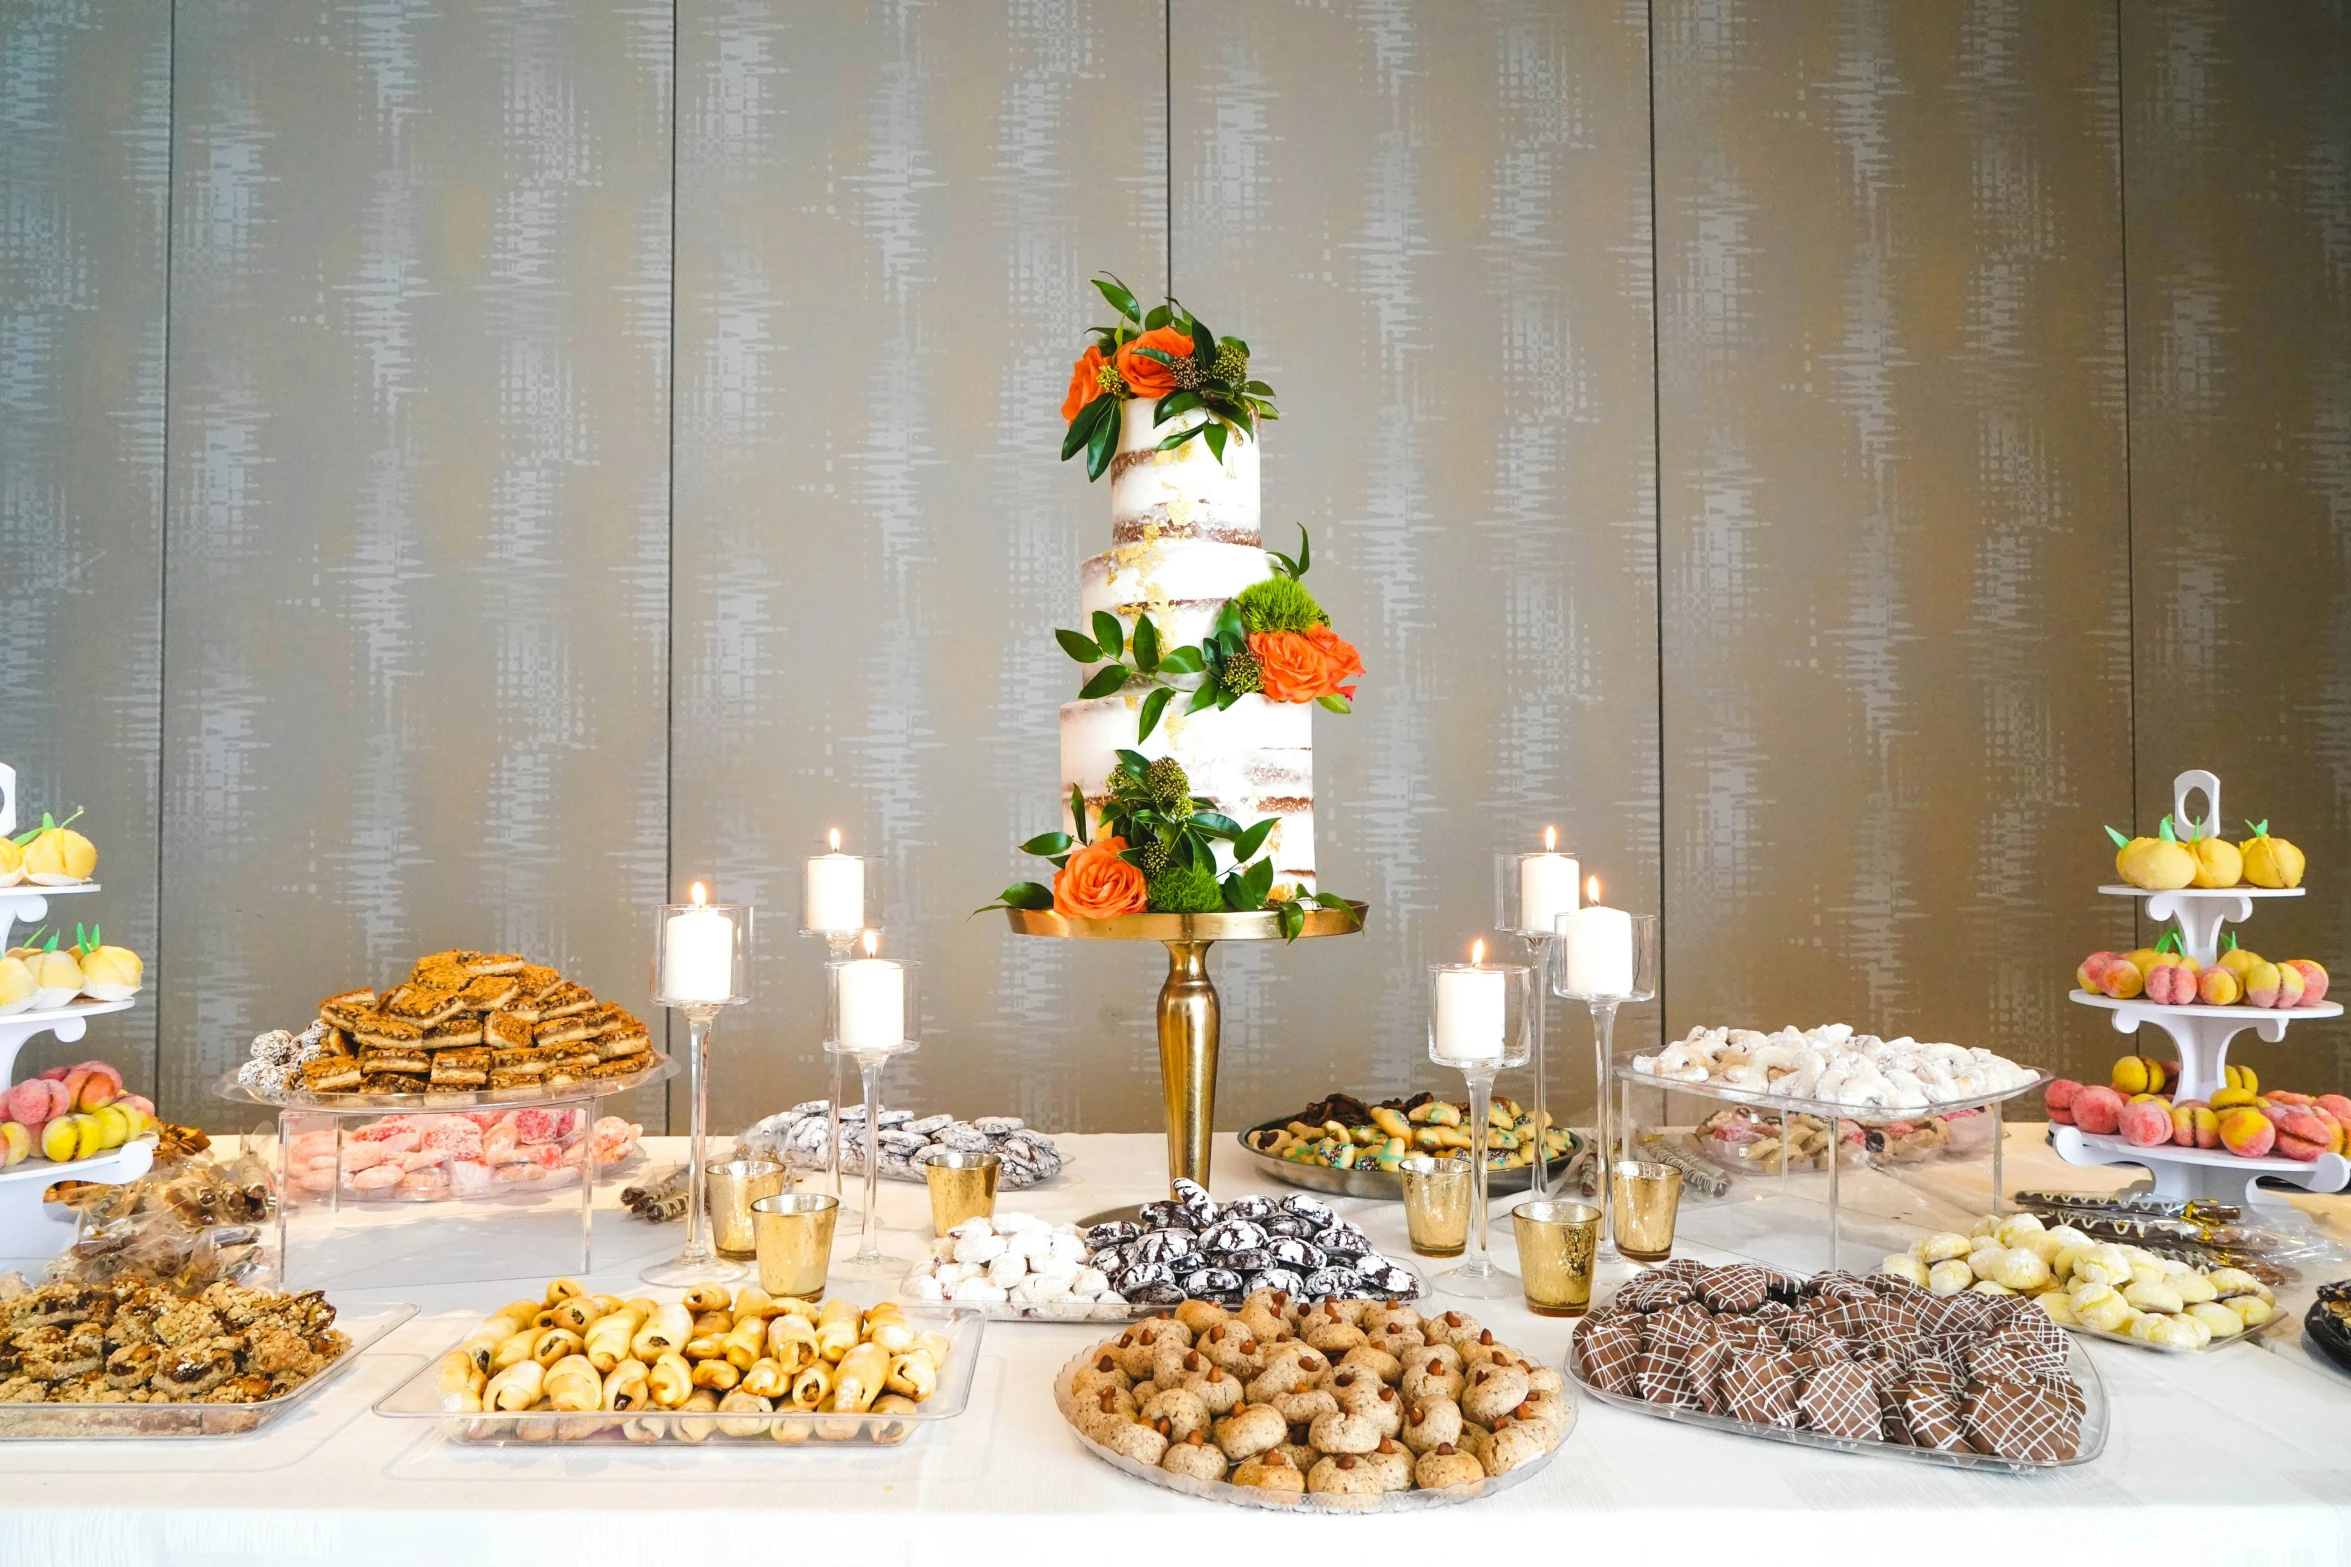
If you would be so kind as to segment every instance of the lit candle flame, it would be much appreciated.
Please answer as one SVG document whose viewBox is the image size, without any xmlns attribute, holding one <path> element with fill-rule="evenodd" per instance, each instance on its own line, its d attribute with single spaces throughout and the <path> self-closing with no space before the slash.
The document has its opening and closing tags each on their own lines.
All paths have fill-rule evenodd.
<svg viewBox="0 0 2351 1567">
<path fill-rule="evenodd" d="M 829 830 L 829 843 L 831 852 L 838 853 L 841 847 L 841 831 L 836 827 Z"/>
<path fill-rule="evenodd" d="M 878 950 L 879 930 L 869 928 L 864 932 L 863 941 L 865 952 L 869 958 L 874 956 Z"/>
<path fill-rule="evenodd" d="M 690 892 L 690 903 L 697 907 L 706 905 L 708 900 L 707 890 L 704 884 L 698 881 L 691 885 Z"/>
<path fill-rule="evenodd" d="M 1593 875 L 1587 879 L 1587 894 L 1590 905 L 1597 906 L 1601 901 L 1601 882 L 1597 876 Z"/>
<path fill-rule="evenodd" d="M 1555 852 L 1557 835 L 1555 826 L 1547 826 L 1545 830 L 1545 853 Z"/>
<path fill-rule="evenodd" d="M 1481 939 L 1473 942 L 1471 961 L 1472 966 L 1482 966 L 1485 942 Z"/>
</svg>

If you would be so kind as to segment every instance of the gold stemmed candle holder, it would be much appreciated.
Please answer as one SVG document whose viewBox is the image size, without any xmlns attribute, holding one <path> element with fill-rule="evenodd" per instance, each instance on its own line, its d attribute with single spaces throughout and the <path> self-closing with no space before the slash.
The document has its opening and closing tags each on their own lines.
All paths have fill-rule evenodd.
<svg viewBox="0 0 2351 1567">
<path fill-rule="evenodd" d="M 1216 1070 L 1220 1038 L 1220 1001 L 1208 967 L 1208 950 L 1219 941 L 1282 941 L 1279 914 L 1274 910 L 1188 914 L 1132 914 L 1103 919 L 1072 918 L 1052 910 L 1007 909 L 1010 927 L 1016 934 L 1090 941 L 1162 942 L 1169 951 L 1169 968 L 1157 998 L 1157 1035 L 1166 1122 L 1169 1181 L 1184 1177 L 1206 1186 L 1210 1169 Z M 1306 907 L 1298 939 L 1350 936 L 1360 932 L 1368 905 L 1350 900 L 1343 909 Z"/>
</svg>

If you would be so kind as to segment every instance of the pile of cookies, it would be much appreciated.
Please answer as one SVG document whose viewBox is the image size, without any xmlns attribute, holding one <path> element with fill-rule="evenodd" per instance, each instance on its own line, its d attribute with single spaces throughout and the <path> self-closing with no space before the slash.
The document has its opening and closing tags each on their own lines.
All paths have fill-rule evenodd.
<svg viewBox="0 0 2351 1567">
<path fill-rule="evenodd" d="M 1805 1280 L 1749 1263 L 1714 1268 L 1679 1259 L 1637 1276 L 1576 1330 L 1575 1355 L 1581 1378 L 1601 1392 L 1766 1427 L 2050 1465 L 2078 1454 L 2087 1398 L 2069 1370 L 2065 1332 L 2029 1301 L 1971 1292 L 1939 1296 L 1903 1277 L 1830 1272 Z"/>
<path fill-rule="evenodd" d="M 495 1418 L 545 1411 L 610 1417 L 564 1422 L 564 1441 L 612 1435 L 638 1444 L 675 1439 L 696 1444 L 714 1435 L 798 1444 L 810 1439 L 900 1441 L 912 1430 L 900 1417 L 915 1411 L 936 1392 L 951 1352 L 950 1340 L 886 1301 L 863 1311 L 847 1300 L 806 1301 L 708 1282 L 689 1287 L 676 1302 L 589 1294 L 576 1279 L 556 1279 L 539 1298 L 515 1301 L 480 1324 L 434 1370 L 435 1399 L 444 1411 L 485 1416 L 465 1426 L 468 1441 L 547 1440 L 543 1423 Z"/>
<path fill-rule="evenodd" d="M 944 1114 L 917 1118 L 910 1110 L 884 1110 L 879 1118 L 880 1178 L 923 1182 L 923 1166 L 935 1151 L 994 1153 L 1000 1161 L 999 1189 L 1021 1189 L 1059 1174 L 1063 1157 L 1051 1137 L 1028 1128 L 1019 1116 L 987 1116 L 965 1121 Z M 758 1121 L 738 1139 L 744 1151 L 804 1169 L 825 1169 L 830 1101 L 814 1099 Z M 844 1105 L 841 1114 L 841 1161 L 843 1169 L 862 1174 L 866 1160 L 865 1105 Z"/>
<path fill-rule="evenodd" d="M 1107 1275 L 1114 1289 L 1135 1304 L 1172 1306 L 1193 1297 L 1236 1309 L 1251 1292 L 1273 1291 L 1307 1306 L 1332 1298 L 1410 1300 L 1422 1293 L 1420 1276 L 1377 1251 L 1362 1230 L 1310 1195 L 1297 1194 L 1280 1199 L 1246 1195 L 1219 1206 L 1199 1184 L 1180 1177 L 1171 1184 L 1172 1198 L 1142 1205 L 1137 1222 L 1115 1221 L 1095 1225 L 1085 1234 L 1090 1265 Z"/>
<path fill-rule="evenodd" d="M 28 1287 L 13 1274 L 0 1279 L 0 1404 L 43 1403 L 69 1404 L 258 1403 L 281 1397 L 324 1369 L 350 1348 L 350 1338 L 334 1326 L 337 1314 L 317 1290 L 291 1295 L 218 1279 L 195 1294 L 182 1294 L 164 1280 L 125 1273 L 101 1285 L 63 1278 Z"/>
<path fill-rule="evenodd" d="M 1885 1257 L 1880 1271 L 1908 1279 L 1938 1295 L 1969 1293 L 2027 1297 L 2055 1323 L 2168 1349 L 2197 1350 L 2264 1325 L 2275 1316 L 2275 1292 L 2248 1270 L 2231 1266 L 2209 1267 L 2157 1254 L 2139 1246 L 2094 1238 L 2064 1224 L 2050 1229 L 2037 1214 L 2025 1213 L 1979 1219 L 1968 1236 L 1946 1231 L 1921 1237 L 1906 1252 Z"/>
<path fill-rule="evenodd" d="M 916 1300 L 978 1306 L 1007 1305 L 1036 1308 L 1027 1315 L 1073 1320 L 1133 1313 L 1102 1270 L 1092 1264 L 1090 1252 L 1081 1232 L 1073 1225 L 1054 1226 L 1031 1214 L 1008 1211 L 966 1220 L 932 1241 L 930 1256 L 917 1264 L 902 1283 L 902 1293 Z"/>
<path fill-rule="evenodd" d="M 361 988 L 323 1000 L 317 1021 L 300 1035 L 275 1030 L 257 1037 L 237 1080 L 264 1098 L 278 1098 L 289 1092 L 394 1094 L 508 1089 L 628 1077 L 657 1061 L 645 1024 L 616 1004 L 604 1002 L 551 967 L 530 963 L 520 956 L 450 949 L 418 960 L 407 979 L 381 992 Z"/>
<path fill-rule="evenodd" d="M 1191 1300 L 1097 1345 L 1069 1370 L 1055 1392 L 1066 1419 L 1095 1447 L 1125 1460 L 1205 1482 L 1227 1481 L 1268 1498 L 1327 1497 L 1334 1506 L 1365 1505 L 1388 1492 L 1461 1488 L 1539 1461 L 1560 1446 L 1571 1419 L 1558 1370 L 1521 1357 L 1465 1313 L 1425 1317 L 1409 1305 L 1338 1299 L 1303 1309 L 1280 1290 L 1253 1291 L 1237 1313 L 1209 1301 Z"/>
</svg>

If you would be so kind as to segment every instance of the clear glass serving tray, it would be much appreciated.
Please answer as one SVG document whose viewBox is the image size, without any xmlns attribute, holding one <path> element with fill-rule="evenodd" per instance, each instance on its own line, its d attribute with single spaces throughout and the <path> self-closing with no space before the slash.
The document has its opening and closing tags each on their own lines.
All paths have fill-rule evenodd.
<svg viewBox="0 0 2351 1567">
<path fill-rule="evenodd" d="M 987 1321 L 1058 1324 L 1075 1323 L 1115 1324 L 1139 1321 L 1171 1311 L 1171 1307 L 1124 1302 L 932 1302 L 912 1295 L 902 1280 L 896 1299 L 911 1311 L 953 1308 L 979 1312 Z"/>
<path fill-rule="evenodd" d="M 1070 1423 L 1070 1434 L 1090 1454 L 1134 1478 L 1176 1494 L 1247 1508 L 1292 1513 L 1399 1514 L 1457 1505 L 1501 1494 L 1547 1468 L 1573 1437 L 1579 1409 L 1572 1394 L 1562 1390 L 1569 1417 L 1559 1445 L 1539 1459 L 1472 1484 L 1435 1489 L 1416 1489 L 1371 1495 L 1291 1494 L 1181 1475 L 1126 1457 L 1096 1442 Z M 1070 1390 L 1075 1374 L 1096 1352 L 1090 1347 L 1063 1366 L 1054 1379 L 1054 1401 L 1065 1422 L 1069 1421 L 1073 1398 Z"/>
<path fill-rule="evenodd" d="M 567 1444 L 634 1447 L 657 1443 L 764 1442 L 789 1447 L 813 1441 L 833 1448 L 894 1446 L 904 1442 L 926 1425 L 961 1415 L 968 1405 L 986 1321 L 977 1309 L 909 1305 L 905 1317 L 914 1326 L 939 1332 L 950 1341 L 950 1353 L 935 1392 L 914 1411 L 878 1415 L 817 1413 L 796 1409 L 715 1412 L 643 1409 L 622 1413 L 536 1410 L 513 1413 L 456 1413 L 441 1407 L 436 1386 L 441 1361 L 462 1339 L 430 1358 L 416 1374 L 372 1406 L 378 1416 L 434 1422 L 453 1442 L 492 1446 Z"/>
<path fill-rule="evenodd" d="M 2051 1073 L 2035 1069 L 2027 1082 L 1997 1092 L 1914 1107 L 1894 1109 L 1803 1099 L 1710 1081 L 1686 1081 L 1634 1070 L 1631 1056 L 1619 1056 L 1612 1065 L 1613 1075 L 1621 1081 L 1658 1090 L 1685 1093 L 1775 1111 L 1810 1114 L 1824 1119 L 1837 1118 L 1868 1127 L 1986 1107 L 2044 1087 L 2054 1079 Z"/>
<path fill-rule="evenodd" d="M 578 1078 L 556 1085 L 545 1084 L 491 1089 L 390 1093 L 366 1092 L 315 1093 L 293 1090 L 277 1095 L 266 1095 L 238 1081 L 234 1069 L 223 1075 L 216 1085 L 216 1095 L 226 1100 L 275 1108 L 420 1113 L 475 1108 L 509 1108 L 605 1097 L 669 1078 L 679 1069 L 677 1059 L 661 1055 L 651 1067 L 617 1077 L 600 1079 Z"/>
<path fill-rule="evenodd" d="M 362 1354 L 416 1314 L 416 1305 L 403 1303 L 338 1310 L 336 1326 L 351 1338 L 351 1347 L 317 1374 L 282 1396 L 265 1402 L 242 1404 L 175 1403 L 115 1404 L 0 1403 L 0 1440 L 180 1439 L 237 1437 L 256 1431 L 312 1399 L 351 1368 Z"/>
<path fill-rule="evenodd" d="M 1284 1184 L 1329 1195 L 1402 1202 L 1402 1176 L 1396 1172 L 1331 1167 L 1317 1163 L 1287 1160 L 1261 1151 L 1249 1141 L 1257 1133 L 1287 1127 L 1289 1118 L 1254 1125 L 1235 1138 L 1260 1174 Z M 1488 1171 L 1489 1194 L 1497 1197 L 1526 1191 L 1532 1184 L 1532 1167 L 1524 1165 Z M 1557 1180 L 1584 1154 L 1587 1138 L 1571 1132 L 1570 1152 L 1547 1160 Z"/>
<path fill-rule="evenodd" d="M 1636 1397 L 1602 1391 L 1585 1379 L 1579 1350 L 1571 1343 L 1565 1367 L 1570 1383 L 1587 1395 L 1612 1407 L 1746 1437 L 1818 1449 L 1952 1467 L 2022 1473 L 2077 1466 L 2094 1461 L 2104 1451 L 2110 1424 L 2110 1407 L 2092 1360 L 2079 1343 L 2069 1343 L 2068 1371 L 2081 1387 L 2085 1402 L 2076 1454 L 2071 1458 L 2047 1462 L 1915 1447 L 1891 1442 L 1857 1440 L 1809 1430 L 1774 1427 L 1692 1409 L 1655 1404 Z"/>
</svg>

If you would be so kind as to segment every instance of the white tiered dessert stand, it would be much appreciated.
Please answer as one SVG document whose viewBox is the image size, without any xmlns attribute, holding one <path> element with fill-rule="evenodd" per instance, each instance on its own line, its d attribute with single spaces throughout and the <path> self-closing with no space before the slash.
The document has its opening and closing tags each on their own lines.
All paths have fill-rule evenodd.
<svg viewBox="0 0 2351 1567">
<path fill-rule="evenodd" d="M 154 1139 L 148 1135 L 89 1159 L 59 1163 L 36 1157 L 0 1173 L 0 1258 L 49 1259 L 74 1240 L 78 1220 L 72 1209 L 43 1202 L 44 1191 L 55 1182 L 68 1180 L 113 1184 L 138 1178 L 152 1165 Z M 14 1083 L 15 1059 L 26 1042 L 43 1033 L 53 1033 L 60 1042 L 73 1043 L 84 1037 L 90 1017 L 129 1010 L 134 1000 L 82 1001 L 58 1008 L 26 1011 L 0 1016 L 0 1090 Z M 36 926 L 47 918 L 48 898 L 99 891 L 99 883 L 92 881 L 62 886 L 18 885 L 0 889 L 0 950 L 5 948 L 14 923 Z M 0 837 L 16 832 L 15 771 L 0 763 Z"/>
<path fill-rule="evenodd" d="M 2335 1193 L 2351 1184 L 2351 1161 L 2329 1152 L 2310 1163 L 2283 1157 L 2243 1158 L 2221 1149 L 2133 1145 L 2117 1134 L 2086 1134 L 2075 1126 L 2053 1125 L 2050 1146 L 2070 1163 L 2086 1166 L 2141 1165 L 2153 1175 L 2155 1195 L 2168 1199 L 2208 1198 L 2233 1204 L 2278 1203 L 2258 1188 L 2266 1177 L 2316 1193 Z M 2344 1007 L 2332 1001 L 2285 1010 L 2264 1010 L 2243 1005 L 2163 1004 L 2142 997 L 2124 1000 L 2077 989 L 2070 996 L 2078 1004 L 2109 1010 L 2115 1031 L 2133 1035 L 2150 1022 L 2170 1036 L 2180 1051 L 2180 1072 L 2174 1099 L 2207 1101 L 2224 1086 L 2228 1043 L 2249 1027 L 2268 1043 L 2281 1041 L 2290 1022 L 2340 1017 Z M 2302 890 L 2247 887 L 2150 891 L 2126 885 L 2105 885 L 2101 894 L 2145 898 L 2145 913 L 2156 921 L 2177 921 L 2184 953 L 2205 968 L 2217 961 L 2222 926 L 2250 920 L 2256 899 L 2302 897 Z M 2203 791 L 2209 813 L 2197 824 L 2200 834 L 2218 834 L 2221 822 L 2219 780 L 2207 770 L 2189 770 L 2174 778 L 2174 822 L 2188 823 L 2188 796 Z"/>
</svg>

